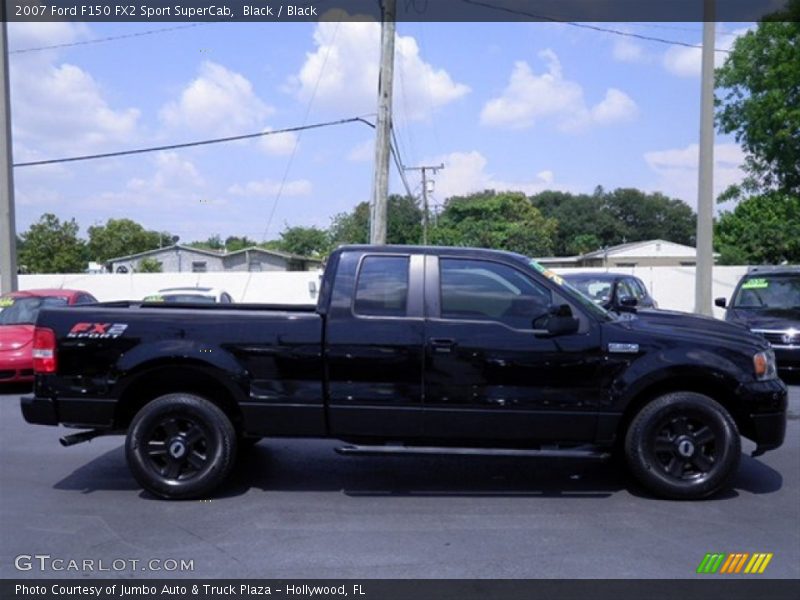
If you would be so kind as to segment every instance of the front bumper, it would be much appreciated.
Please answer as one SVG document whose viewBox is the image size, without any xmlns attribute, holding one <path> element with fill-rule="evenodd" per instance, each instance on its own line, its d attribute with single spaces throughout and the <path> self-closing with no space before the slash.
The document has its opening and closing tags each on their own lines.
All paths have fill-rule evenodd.
<svg viewBox="0 0 800 600">
<path fill-rule="evenodd" d="M 736 420 L 741 434 L 755 442 L 757 447 L 752 456 L 757 456 L 782 445 L 785 437 L 787 412 L 788 392 L 785 384 L 779 378 L 767 381 L 752 382 L 741 386 L 737 391 L 740 401 L 738 405 L 741 409 L 737 411 Z"/>
<path fill-rule="evenodd" d="M 48 397 L 26 396 L 21 398 L 21 411 L 25 421 L 32 424 L 53 425 L 61 424 L 72 427 L 80 427 L 100 429 L 112 429 L 114 421 L 116 401 L 112 399 L 80 398 L 65 398 L 53 399 Z"/>
<path fill-rule="evenodd" d="M 800 345 L 788 346 L 773 345 L 772 348 L 775 353 L 778 371 L 800 372 Z"/>
</svg>

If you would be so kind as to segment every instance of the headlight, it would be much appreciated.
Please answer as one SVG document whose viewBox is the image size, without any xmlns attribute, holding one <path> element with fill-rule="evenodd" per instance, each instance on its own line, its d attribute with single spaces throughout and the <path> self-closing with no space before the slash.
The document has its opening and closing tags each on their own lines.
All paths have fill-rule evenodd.
<svg viewBox="0 0 800 600">
<path fill-rule="evenodd" d="M 754 368 L 756 379 L 762 381 L 777 378 L 777 373 L 775 355 L 772 349 L 755 354 L 753 358 Z"/>
</svg>

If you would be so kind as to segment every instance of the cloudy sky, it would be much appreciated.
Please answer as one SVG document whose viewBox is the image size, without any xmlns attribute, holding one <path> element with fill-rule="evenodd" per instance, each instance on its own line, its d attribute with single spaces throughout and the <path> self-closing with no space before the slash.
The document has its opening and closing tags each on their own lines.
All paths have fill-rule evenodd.
<svg viewBox="0 0 800 600">
<path fill-rule="evenodd" d="M 609 188 L 627 186 L 662 192 L 695 205 L 701 51 L 556 24 L 536 23 L 399 23 L 396 49 L 394 119 L 402 159 L 407 165 L 446 164 L 435 180 L 434 201 L 486 188 L 522 190 L 530 194 L 547 188 L 590 193 L 597 184 Z M 9 25 L 14 157 L 17 163 L 251 133 L 358 116 L 374 118 L 380 26 L 374 23 L 330 22 L 318 24 L 234 23 L 203 24 L 138 36 L 130 35 L 175 26 L 155 23 L 120 24 L 18 23 Z M 18 231 L 23 231 L 45 211 L 76 218 L 84 229 L 112 217 L 131 217 L 149 228 L 172 231 L 186 241 L 217 235 L 245 235 L 258 240 L 274 238 L 286 225 L 328 225 L 332 216 L 370 198 L 374 130 L 355 123 L 294 134 L 280 134 L 242 142 L 79 163 L 15 168 Z M 701 23 L 605 24 L 620 30 L 696 44 L 701 40 Z M 716 146 L 716 191 L 740 179 L 741 151 L 732 139 L 718 135 Z M 718 25 L 717 48 L 728 48 L 743 25 Z M 75 44 L 114 36 L 130 36 L 100 43 Z M 392 191 L 402 191 L 400 179 L 392 172 Z M 410 173 L 411 185 L 419 189 L 418 173 Z"/>
</svg>

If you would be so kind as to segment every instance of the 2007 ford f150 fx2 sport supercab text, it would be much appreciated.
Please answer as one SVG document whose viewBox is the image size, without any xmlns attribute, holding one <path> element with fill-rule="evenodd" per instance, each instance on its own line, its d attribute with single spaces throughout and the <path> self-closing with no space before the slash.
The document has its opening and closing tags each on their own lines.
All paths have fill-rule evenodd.
<svg viewBox="0 0 800 600">
<path fill-rule="evenodd" d="M 658 496 L 700 499 L 726 486 L 736 471 L 741 454 L 740 433 L 757 443 L 756 455 L 781 445 L 785 434 L 787 389 L 776 375 L 774 356 L 765 340 L 742 327 L 705 317 L 659 311 L 620 316 L 610 314 L 525 256 L 489 250 L 454 248 L 349 246 L 336 250 L 328 259 L 317 307 L 111 303 L 84 307 L 44 309 L 37 320 L 33 352 L 36 372 L 34 396 L 21 399 L 27 422 L 93 429 L 62 438 L 65 446 L 104 433 L 126 433 L 126 458 L 135 477 L 150 492 L 168 498 L 203 497 L 227 478 L 239 446 L 263 436 L 332 437 L 353 445 L 339 449 L 344 453 L 422 453 L 535 455 L 602 458 L 618 450 L 637 479 Z"/>
</svg>

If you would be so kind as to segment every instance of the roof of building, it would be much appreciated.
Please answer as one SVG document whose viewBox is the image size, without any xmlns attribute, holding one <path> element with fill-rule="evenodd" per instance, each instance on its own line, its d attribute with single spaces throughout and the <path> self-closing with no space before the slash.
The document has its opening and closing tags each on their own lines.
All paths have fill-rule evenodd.
<svg viewBox="0 0 800 600">
<path fill-rule="evenodd" d="M 681 253 L 681 255 L 685 255 L 689 253 L 696 254 L 696 249 L 695 247 L 677 243 L 661 239 L 652 239 L 626 243 L 596 250 L 582 255 L 582 258 L 599 258 L 621 254 L 628 254 L 630 251 L 649 246 L 655 246 L 660 249 L 660 245 L 665 246 L 665 250 L 670 249 Z M 659 252 L 659 255 L 666 256 L 673 255 L 669 252 Z M 650 256 L 655 254 L 653 252 L 641 254 L 640 256 Z"/>
<path fill-rule="evenodd" d="M 142 252 L 124 256 L 111 258 L 105 262 L 110 263 L 142 258 L 176 250 L 180 250 L 207 255 L 217 258 L 225 258 L 247 252 L 256 252 L 280 257 L 289 260 L 302 260 L 308 262 L 321 262 L 320 259 L 296 255 L 275 250 L 270 250 L 254 246 L 231 252 L 226 252 L 195 247 L 182 244 L 175 244 L 170 246 L 149 250 Z"/>
</svg>

